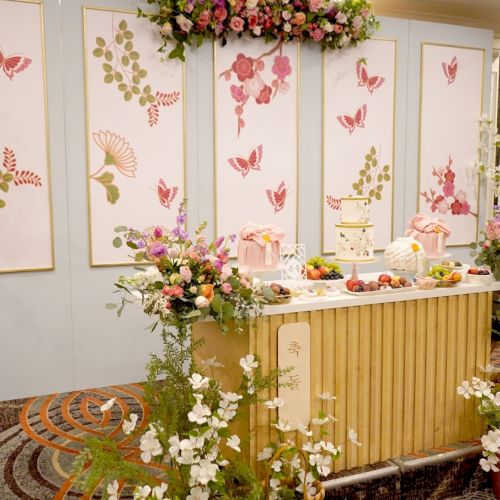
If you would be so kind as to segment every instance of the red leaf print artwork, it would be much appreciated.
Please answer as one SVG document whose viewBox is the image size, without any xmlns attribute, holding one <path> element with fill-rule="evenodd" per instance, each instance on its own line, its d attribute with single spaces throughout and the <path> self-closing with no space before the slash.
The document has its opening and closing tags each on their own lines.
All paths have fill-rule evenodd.
<svg viewBox="0 0 500 500">
<path fill-rule="evenodd" d="M 178 192 L 178 186 L 167 187 L 167 186 L 164 180 L 160 178 L 157 186 L 157 190 L 159 198 L 161 205 L 168 209 L 171 209 L 171 204 L 174 200 Z"/>
<path fill-rule="evenodd" d="M 337 119 L 342 126 L 348 130 L 350 135 L 357 128 L 364 128 L 367 111 L 367 105 L 365 104 L 358 108 L 354 116 L 349 115 L 345 114 L 337 116 Z"/>
<path fill-rule="evenodd" d="M 155 96 L 155 100 L 147 110 L 148 116 L 148 123 L 150 127 L 151 127 L 157 124 L 159 119 L 160 106 L 167 107 L 171 106 L 179 100 L 180 96 L 180 92 L 176 91 L 170 93 L 166 93 L 157 91 Z"/>
<path fill-rule="evenodd" d="M 442 62 L 442 68 L 445 75 L 447 79 L 449 85 L 455 81 L 457 75 L 458 67 L 458 62 L 456 56 L 454 56 L 449 64 Z"/>
<path fill-rule="evenodd" d="M 385 78 L 378 75 L 374 75 L 370 77 L 368 73 L 365 59 L 359 59 L 356 64 L 356 72 L 358 80 L 358 86 L 362 87 L 366 86 L 371 95 L 374 90 L 380 87 L 385 82 Z"/>
<path fill-rule="evenodd" d="M 5 57 L 2 51 L 0 49 L 0 68 L 2 68 L 6 76 L 11 80 L 12 80 L 15 74 L 23 71 L 31 64 L 32 60 L 24 56 L 16 55 Z"/>
<path fill-rule="evenodd" d="M 327 195 L 326 198 L 326 202 L 328 206 L 334 210 L 340 210 L 341 206 L 341 199 L 339 198 L 334 198 L 333 196 L 329 195 Z"/>
<path fill-rule="evenodd" d="M 284 181 L 281 181 L 276 191 L 269 189 L 265 190 L 269 201 L 274 208 L 274 214 L 280 211 L 284 208 L 285 202 L 287 195 L 287 188 Z"/>
<path fill-rule="evenodd" d="M 260 162 L 262 161 L 263 149 L 262 145 L 258 145 L 255 149 L 252 150 L 250 154 L 248 159 L 240 157 L 235 157 L 227 159 L 229 163 L 238 173 L 239 171 L 242 175 L 244 179 L 251 169 L 252 170 L 260 171 L 261 167 Z"/>
</svg>

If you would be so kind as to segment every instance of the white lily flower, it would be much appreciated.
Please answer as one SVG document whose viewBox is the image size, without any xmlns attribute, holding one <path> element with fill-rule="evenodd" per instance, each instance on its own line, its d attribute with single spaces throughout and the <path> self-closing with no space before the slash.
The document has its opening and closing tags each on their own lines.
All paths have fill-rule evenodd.
<svg viewBox="0 0 500 500">
<path fill-rule="evenodd" d="M 214 355 L 213 357 L 202 361 L 201 364 L 204 366 L 214 368 L 224 368 L 225 365 L 221 363 L 216 360 L 216 356 Z"/>
<path fill-rule="evenodd" d="M 289 462 L 291 468 L 294 469 L 300 469 L 301 465 L 301 464 L 298 453 L 297 455 L 296 453 Z"/>
<path fill-rule="evenodd" d="M 114 482 L 108 484 L 107 487 L 107 492 L 109 499 L 110 500 L 118 500 L 119 498 L 119 485 L 117 480 L 112 481 Z"/>
<path fill-rule="evenodd" d="M 276 429 L 282 432 L 289 432 L 292 430 L 292 426 L 286 421 L 286 423 L 280 420 L 276 423 L 272 424 Z"/>
<path fill-rule="evenodd" d="M 122 430 L 126 435 L 130 435 L 135 429 L 138 418 L 138 414 L 132 413 L 129 418 L 131 419 L 129 420 L 124 419 L 122 423 Z"/>
<path fill-rule="evenodd" d="M 227 421 L 223 420 L 221 420 L 215 416 L 208 419 L 208 425 L 213 429 L 217 430 L 222 428 L 226 428 L 229 426 L 228 425 Z"/>
<path fill-rule="evenodd" d="M 140 500 L 147 499 L 149 496 L 152 490 L 150 486 L 146 485 L 147 486 L 137 486 L 134 491 L 134 500 Z"/>
<path fill-rule="evenodd" d="M 299 493 L 303 493 L 304 489 L 304 476 L 305 478 L 307 487 L 308 495 L 312 497 L 316 494 L 317 490 L 316 489 L 312 484 L 314 482 L 314 478 L 311 472 L 309 472 L 305 476 L 305 471 L 301 470 L 298 474 L 299 479 L 301 482 L 296 488 L 296 489 Z"/>
<path fill-rule="evenodd" d="M 164 452 L 160 442 L 156 437 L 157 435 L 156 430 L 151 429 L 141 436 L 140 441 L 141 458 L 144 463 L 148 463 L 151 461 L 152 457 L 160 455 Z"/>
<path fill-rule="evenodd" d="M 316 417 L 312 419 L 311 422 L 313 425 L 317 425 L 321 426 L 329 422 L 331 418 L 327 417 L 322 418 Z"/>
<path fill-rule="evenodd" d="M 281 483 L 280 479 L 275 478 L 271 478 L 269 484 L 272 490 L 277 490 L 281 485 Z"/>
<path fill-rule="evenodd" d="M 466 399 L 470 399 L 470 395 L 474 395 L 474 389 L 470 386 L 468 381 L 463 381 L 461 385 L 457 387 L 457 394 L 462 396 Z"/>
<path fill-rule="evenodd" d="M 276 397 L 271 400 L 267 401 L 264 403 L 267 408 L 271 410 L 274 409 L 285 406 L 284 405 L 284 400 L 280 398 Z"/>
<path fill-rule="evenodd" d="M 260 461 L 267 460 L 272 457 L 273 453 L 273 449 L 270 447 L 265 447 L 262 451 L 258 453 L 257 457 L 257 461 Z"/>
<path fill-rule="evenodd" d="M 238 452 L 241 452 L 241 448 L 239 447 L 240 443 L 240 439 L 237 435 L 233 435 L 229 438 L 228 438 L 226 443 L 228 447 L 232 448 L 233 449 Z"/>
<path fill-rule="evenodd" d="M 152 493 L 153 497 L 157 500 L 164 500 L 164 495 L 166 492 L 168 488 L 168 484 L 163 482 L 162 482 L 160 486 L 157 486 L 153 488 Z"/>
<path fill-rule="evenodd" d="M 228 402 L 230 403 L 234 403 L 242 399 L 244 397 L 243 396 L 236 393 L 230 392 L 225 393 L 221 391 L 220 390 L 220 395 L 223 400 Z"/>
<path fill-rule="evenodd" d="M 348 440 L 352 442 L 354 444 L 359 447 L 363 444 L 358 441 L 358 435 L 353 429 L 349 428 L 348 429 Z"/>
<path fill-rule="evenodd" d="M 188 418 L 190 422 L 194 422 L 199 425 L 203 424 L 207 422 L 207 416 L 211 415 L 211 412 L 208 406 L 200 403 L 196 403 L 188 414 Z"/>
<path fill-rule="evenodd" d="M 219 469 L 218 465 L 213 463 L 206 459 L 202 459 L 199 463 L 191 466 L 190 475 L 193 480 L 203 485 L 207 485 L 209 481 L 215 481 L 215 476 Z"/>
<path fill-rule="evenodd" d="M 110 399 L 100 407 L 100 411 L 102 412 L 109 411 L 113 406 L 114 405 L 117 398 L 115 397 L 114 397 Z"/>
<path fill-rule="evenodd" d="M 240 365 L 243 369 L 244 371 L 247 375 L 252 373 L 253 369 L 258 367 L 258 361 L 255 360 L 255 356 L 252 354 L 247 354 L 245 357 L 240 359 Z"/>
<path fill-rule="evenodd" d="M 482 469 L 486 472 L 492 471 L 494 472 L 498 472 L 499 468 L 488 460 L 484 458 L 481 458 L 479 462 L 480 465 Z"/>
<path fill-rule="evenodd" d="M 304 443 L 302 447 L 303 450 L 309 453 L 316 454 L 320 452 L 321 450 L 321 445 L 318 443 L 312 443 L 311 441 L 307 441 L 309 442 Z"/>
<path fill-rule="evenodd" d="M 194 486 L 196 487 L 191 488 L 190 493 L 187 497 L 186 500 L 209 500 L 210 489 L 204 489 L 198 486 Z"/>
<path fill-rule="evenodd" d="M 298 426 L 298 431 L 308 437 L 312 436 L 312 431 L 309 430 L 307 426 L 306 426 L 301 423 L 299 423 Z"/>
<path fill-rule="evenodd" d="M 336 455 L 338 451 L 336 447 L 330 442 L 326 442 L 322 440 L 319 444 L 320 444 L 321 448 L 328 453 L 335 455 Z"/>
<path fill-rule="evenodd" d="M 281 460 L 276 460 L 271 464 L 271 468 L 276 472 L 280 472 L 283 464 Z"/>
<path fill-rule="evenodd" d="M 336 400 L 336 397 L 330 394 L 330 392 L 324 392 L 318 395 L 318 396 L 320 399 L 325 401 Z"/>
<path fill-rule="evenodd" d="M 332 461 L 332 459 L 330 455 L 325 456 L 321 454 L 311 454 L 309 457 L 309 461 L 310 465 L 315 466 L 318 472 L 322 476 L 327 476 L 331 471 L 330 465 Z"/>
<path fill-rule="evenodd" d="M 193 373 L 191 377 L 188 379 L 193 389 L 194 390 L 207 389 L 209 385 L 209 378 L 197 373 Z"/>
</svg>

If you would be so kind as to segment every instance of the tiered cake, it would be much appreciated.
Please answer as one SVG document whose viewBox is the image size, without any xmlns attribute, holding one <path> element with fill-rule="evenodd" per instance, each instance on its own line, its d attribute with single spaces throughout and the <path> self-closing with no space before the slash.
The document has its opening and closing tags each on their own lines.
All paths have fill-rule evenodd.
<svg viewBox="0 0 500 500">
<path fill-rule="evenodd" d="M 373 228 L 373 224 L 369 224 L 368 209 L 369 198 L 360 197 L 341 198 L 341 222 L 335 225 L 336 260 L 340 261 L 359 262 L 373 260 L 374 243 Z"/>
</svg>

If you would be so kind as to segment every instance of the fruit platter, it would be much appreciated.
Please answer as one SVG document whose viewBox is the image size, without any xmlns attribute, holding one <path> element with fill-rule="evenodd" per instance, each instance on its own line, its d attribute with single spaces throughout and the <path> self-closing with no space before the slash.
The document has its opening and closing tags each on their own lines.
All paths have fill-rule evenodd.
<svg viewBox="0 0 500 500">
<path fill-rule="evenodd" d="M 278 305 L 285 304 L 289 303 L 292 299 L 292 294 L 290 289 L 281 285 L 281 284 L 274 282 L 268 285 L 262 285 L 258 297 L 260 301 L 267 305 Z"/>
<path fill-rule="evenodd" d="M 415 289 L 411 281 L 405 277 L 386 274 L 379 275 L 377 281 L 374 280 L 366 282 L 362 280 L 358 280 L 350 279 L 346 281 L 346 287 L 344 291 L 350 294 L 356 295 L 361 293 L 364 294 L 378 295 L 403 291 L 409 291 Z"/>
<path fill-rule="evenodd" d="M 428 271 L 427 276 L 434 278 L 436 281 L 436 287 L 452 287 L 458 285 L 459 282 L 462 281 L 462 274 L 457 271 L 452 271 L 447 267 L 440 265 L 435 265 Z"/>
<path fill-rule="evenodd" d="M 306 269 L 307 279 L 312 280 L 320 280 L 331 281 L 343 279 L 344 277 L 338 264 L 332 261 L 328 261 L 320 256 L 317 256 L 309 259 L 306 263 Z"/>
<path fill-rule="evenodd" d="M 493 283 L 494 279 L 493 274 L 489 270 L 482 268 L 470 267 L 465 275 L 465 282 L 472 284 L 489 284 Z"/>
</svg>

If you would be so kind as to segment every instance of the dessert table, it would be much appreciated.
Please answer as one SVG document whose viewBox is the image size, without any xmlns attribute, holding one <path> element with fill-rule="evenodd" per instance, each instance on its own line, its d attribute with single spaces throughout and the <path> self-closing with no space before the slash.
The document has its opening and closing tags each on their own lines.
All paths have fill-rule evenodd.
<svg viewBox="0 0 500 500">
<path fill-rule="evenodd" d="M 480 367 L 489 364 L 492 293 L 500 289 L 500 282 L 489 285 L 460 283 L 457 287 L 428 290 L 406 289 L 390 294 L 342 294 L 336 297 L 320 297 L 316 300 L 293 299 L 289 304 L 265 306 L 262 316 L 242 334 L 231 333 L 223 336 L 214 322 L 204 322 L 193 325 L 193 338 L 204 336 L 207 342 L 196 354 L 198 361 L 215 355 L 226 367 L 217 374 L 226 390 L 235 389 L 241 378 L 239 359 L 250 352 L 259 355 L 265 373 L 278 366 L 278 331 L 283 324 L 304 323 L 310 327 L 309 391 L 309 402 L 312 418 L 320 410 L 337 418 L 338 422 L 329 424 L 329 432 L 335 445 L 344 444 L 342 457 L 334 463 L 336 471 L 377 462 L 408 453 L 473 438 L 482 435 L 484 423 L 475 413 L 474 405 L 457 395 L 456 388 L 462 381 L 481 374 Z M 244 449 L 251 464 L 255 465 L 257 453 L 266 445 L 272 432 L 271 423 L 276 416 L 259 403 L 239 426 L 239 433 L 244 429 L 248 445 Z M 361 447 L 346 445 L 348 427 L 358 431 Z M 326 391 L 336 396 L 336 400 L 322 400 L 317 396 Z M 270 391 L 268 397 L 274 397 L 277 391 Z"/>
</svg>

